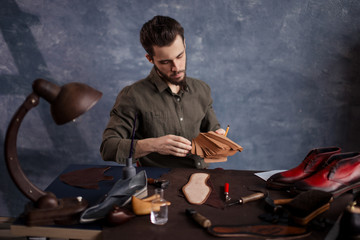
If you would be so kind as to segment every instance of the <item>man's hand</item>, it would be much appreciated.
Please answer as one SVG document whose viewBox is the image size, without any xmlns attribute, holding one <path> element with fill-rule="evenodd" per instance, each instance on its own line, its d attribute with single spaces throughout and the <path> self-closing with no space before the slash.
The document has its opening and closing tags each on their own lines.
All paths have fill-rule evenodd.
<svg viewBox="0 0 360 240">
<path fill-rule="evenodd" d="M 189 152 L 192 148 L 191 146 L 191 142 L 187 139 L 183 137 L 179 136 L 171 135 L 166 135 L 166 136 L 155 138 L 153 144 L 156 153 L 157 152 L 163 155 L 172 155 L 181 157 L 185 157 Z"/>
<path fill-rule="evenodd" d="M 221 129 L 218 129 L 214 132 L 220 135 L 225 135 L 225 131 L 226 132 L 224 129 L 220 128 Z"/>
<path fill-rule="evenodd" d="M 163 137 L 154 138 L 150 138 L 139 140 L 137 142 L 136 150 L 134 158 L 138 158 L 144 156 L 152 152 L 156 152 L 163 155 L 172 155 L 180 157 L 185 157 L 189 152 L 192 149 L 190 141 L 184 137 L 172 135 L 161 136 Z"/>
</svg>

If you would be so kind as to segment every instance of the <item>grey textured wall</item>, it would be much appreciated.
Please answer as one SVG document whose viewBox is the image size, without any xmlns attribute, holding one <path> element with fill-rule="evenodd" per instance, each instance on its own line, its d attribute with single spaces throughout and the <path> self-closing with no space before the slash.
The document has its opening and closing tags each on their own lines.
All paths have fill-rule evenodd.
<svg viewBox="0 0 360 240">
<path fill-rule="evenodd" d="M 184 25 L 188 57 L 188 75 L 205 80 L 212 88 L 215 110 L 223 127 L 230 125 L 229 137 L 244 147 L 244 151 L 230 158 L 227 163 L 212 165 L 228 169 L 251 169 L 260 170 L 289 168 L 298 164 L 312 148 L 334 145 L 340 146 L 346 151 L 359 151 L 360 85 L 360 1 L 340 0 L 187 0 L 182 1 L 114 0 L 80 0 L 76 1 L 56 0 L 51 1 L 39 0 L 24 1 L 0 0 L 0 83 L 0 144 L 3 145 L 7 127 L 16 109 L 32 91 L 31 84 L 35 78 L 44 78 L 60 85 L 73 81 L 86 83 L 103 92 L 103 97 L 93 109 L 84 115 L 75 123 L 58 126 L 51 119 L 48 104 L 42 99 L 39 106 L 28 113 L 19 132 L 18 145 L 19 159 L 26 174 L 39 188 L 44 188 L 70 163 L 104 164 L 98 151 L 102 132 L 107 122 L 110 110 L 118 93 L 124 86 L 144 77 L 149 73 L 151 66 L 144 57 L 145 53 L 138 40 L 139 31 L 143 23 L 158 14 L 172 16 Z M 26 200 L 17 189 L 8 175 L 4 161 L 0 161 L 0 216 L 14 216 L 22 212 Z M 1 147 L 1 160 L 4 155 Z"/>
</svg>

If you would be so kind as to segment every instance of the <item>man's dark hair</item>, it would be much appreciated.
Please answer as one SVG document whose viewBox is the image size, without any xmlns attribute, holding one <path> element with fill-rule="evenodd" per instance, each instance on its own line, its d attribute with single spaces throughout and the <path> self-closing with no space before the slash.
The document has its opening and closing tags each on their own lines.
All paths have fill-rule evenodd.
<svg viewBox="0 0 360 240">
<path fill-rule="evenodd" d="M 144 24 L 140 32 L 140 41 L 142 45 L 145 50 L 150 56 L 154 56 L 153 46 L 157 46 L 161 47 L 170 45 L 175 39 L 177 35 L 180 35 L 184 42 L 184 30 L 182 26 L 176 20 L 166 16 L 156 16 Z"/>
</svg>

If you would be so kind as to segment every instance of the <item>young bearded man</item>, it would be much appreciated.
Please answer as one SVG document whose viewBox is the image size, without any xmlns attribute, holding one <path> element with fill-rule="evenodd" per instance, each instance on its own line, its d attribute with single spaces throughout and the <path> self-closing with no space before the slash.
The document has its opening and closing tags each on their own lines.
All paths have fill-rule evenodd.
<svg viewBox="0 0 360 240">
<path fill-rule="evenodd" d="M 124 88 L 119 94 L 110 114 L 110 119 L 103 134 L 103 139 L 100 149 L 101 154 L 104 160 L 125 163 L 130 153 L 133 128 L 135 128 L 135 136 L 133 146 L 133 158 L 140 166 L 206 168 L 207 164 L 200 157 L 190 154 L 191 148 L 191 140 L 201 132 L 214 131 L 219 134 L 226 133 L 220 126 L 213 110 L 210 87 L 203 81 L 186 76 L 186 47 L 183 27 L 175 20 L 169 17 L 156 16 L 144 24 L 140 32 L 140 41 L 146 52 L 146 57 L 153 67 L 148 77 Z"/>
</svg>

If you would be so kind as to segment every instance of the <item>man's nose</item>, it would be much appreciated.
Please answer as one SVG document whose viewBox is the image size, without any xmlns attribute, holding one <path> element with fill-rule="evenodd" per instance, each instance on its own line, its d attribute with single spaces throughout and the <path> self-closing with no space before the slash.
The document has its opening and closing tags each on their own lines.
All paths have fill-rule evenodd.
<svg viewBox="0 0 360 240">
<path fill-rule="evenodd" d="M 178 72 L 180 70 L 179 66 L 180 68 L 180 62 L 177 60 L 173 60 L 172 63 L 172 69 L 170 69 L 174 72 Z"/>
</svg>

